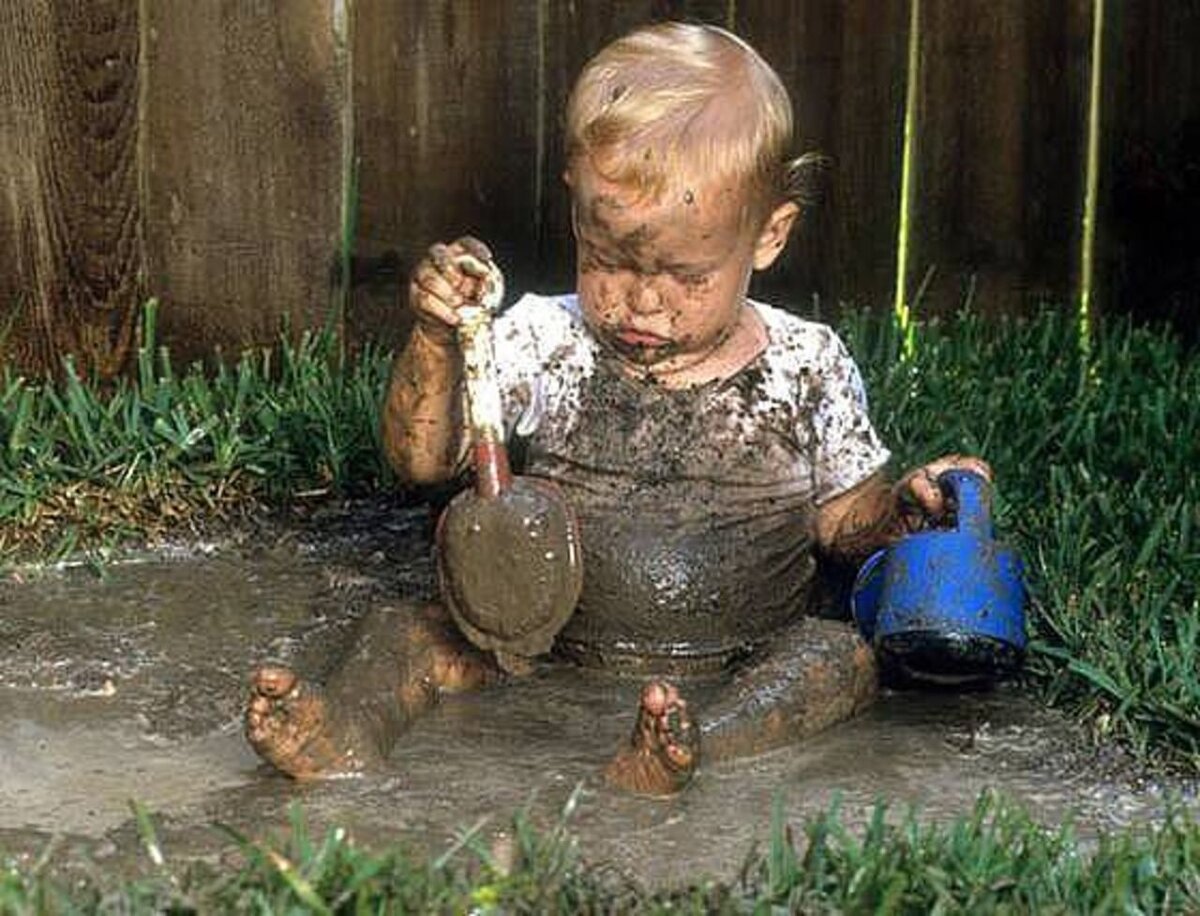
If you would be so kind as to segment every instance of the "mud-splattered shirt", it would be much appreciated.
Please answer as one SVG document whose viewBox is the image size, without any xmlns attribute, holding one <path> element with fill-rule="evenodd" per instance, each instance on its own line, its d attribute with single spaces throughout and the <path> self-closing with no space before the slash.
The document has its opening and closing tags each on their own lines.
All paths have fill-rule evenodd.
<svg viewBox="0 0 1200 916">
<path fill-rule="evenodd" d="M 559 638 L 563 649 L 607 665 L 636 660 L 725 659 L 764 640 L 805 608 L 815 566 L 811 546 L 814 508 L 876 472 L 889 457 L 868 418 L 862 379 L 846 348 L 831 329 L 760 303 L 752 303 L 768 334 L 765 351 L 730 378 L 676 391 L 624 373 L 586 327 L 575 295 L 548 297 L 526 295 L 496 320 L 496 353 L 507 426 L 526 456 L 522 472 L 557 482 L 579 515 L 584 563 L 584 587 L 579 606 Z"/>
</svg>

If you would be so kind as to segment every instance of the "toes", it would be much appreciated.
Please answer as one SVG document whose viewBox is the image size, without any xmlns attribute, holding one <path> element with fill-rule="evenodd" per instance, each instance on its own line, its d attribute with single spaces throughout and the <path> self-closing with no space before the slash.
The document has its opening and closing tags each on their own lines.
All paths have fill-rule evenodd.
<svg viewBox="0 0 1200 916">
<path fill-rule="evenodd" d="M 252 676 L 252 688 L 244 718 L 246 735 L 261 753 L 279 754 L 287 744 L 296 742 L 298 733 L 315 731 L 320 725 L 319 705 L 292 671 L 284 668 L 262 668 Z"/>
<path fill-rule="evenodd" d="M 295 688 L 298 680 L 296 674 L 289 669 L 280 667 L 265 667 L 258 670 L 252 677 L 252 686 L 257 695 L 264 697 L 279 699 L 287 695 Z"/>
<path fill-rule="evenodd" d="M 651 681 L 644 686 L 641 694 L 640 703 L 641 709 L 647 714 L 656 718 L 661 717 L 667 709 L 671 693 L 675 692 L 673 687 L 661 681 Z"/>
<path fill-rule="evenodd" d="M 687 714 L 686 703 L 676 694 L 673 702 L 669 705 L 664 714 L 659 720 L 659 742 L 665 755 L 670 763 L 681 769 L 691 766 L 694 761 L 697 743 L 695 731 Z"/>
<path fill-rule="evenodd" d="M 699 736 L 687 713 L 687 704 L 673 685 L 653 680 L 642 689 L 637 723 L 631 740 L 608 766 L 604 774 L 609 783 L 636 794 L 659 797 L 671 795 L 679 791 L 690 781 L 698 763 L 699 751 Z"/>
<path fill-rule="evenodd" d="M 634 743 L 644 751 L 661 755 L 666 763 L 678 769 L 686 769 L 694 765 L 698 743 L 697 734 L 688 715 L 686 702 L 674 686 L 663 681 L 652 681 L 642 689 L 638 727 L 635 731 Z"/>
</svg>

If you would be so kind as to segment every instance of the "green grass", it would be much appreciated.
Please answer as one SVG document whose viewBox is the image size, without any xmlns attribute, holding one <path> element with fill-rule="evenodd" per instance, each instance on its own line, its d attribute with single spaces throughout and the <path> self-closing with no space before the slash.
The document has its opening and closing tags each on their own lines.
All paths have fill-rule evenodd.
<svg viewBox="0 0 1200 916">
<path fill-rule="evenodd" d="M 953 450 L 984 455 L 997 471 L 997 526 L 1024 558 L 1031 592 L 1032 672 L 1049 698 L 1084 713 L 1099 737 L 1118 737 L 1140 753 L 1153 753 L 1194 773 L 1200 770 L 1200 537 L 1200 363 L 1167 334 L 1112 321 L 1100 328 L 1087 364 L 1075 345 L 1070 315 L 1051 312 L 1032 320 L 995 322 L 972 316 L 923 327 L 916 355 L 908 364 L 896 359 L 900 343 L 891 325 L 862 315 L 850 320 L 843 329 L 865 372 L 877 426 L 906 466 Z"/>
<path fill-rule="evenodd" d="M 1031 595 L 1030 673 L 1047 698 L 1083 714 L 1100 739 L 1118 738 L 1135 752 L 1200 772 L 1200 596 L 1200 473 L 1200 364 L 1170 335 L 1111 321 L 1101 326 L 1086 358 L 1075 345 L 1073 316 L 1051 311 L 1030 320 L 988 321 L 974 315 L 923 326 L 913 358 L 899 360 L 902 340 L 887 316 L 853 314 L 841 327 L 866 376 L 876 424 L 905 467 L 952 450 L 984 455 L 997 470 L 997 526 L 1025 558 Z M 310 495 L 379 491 L 394 485 L 378 444 L 378 414 L 390 356 L 369 348 L 347 361 L 333 332 L 308 333 L 209 370 L 173 368 L 168 352 L 154 346 L 154 312 L 147 310 L 135 376 L 106 391 L 81 381 L 69 367 L 61 383 L 34 383 L 5 372 L 0 378 L 0 562 L 198 530 L 216 520 Z"/>
<path fill-rule="evenodd" d="M 386 356 L 368 348 L 354 363 L 344 363 L 333 331 L 306 332 L 273 348 L 244 353 L 233 366 L 220 360 L 210 371 L 195 365 L 182 372 L 173 367 L 168 351 L 155 347 L 155 310 L 151 302 L 146 311 L 135 375 L 106 389 L 80 379 L 69 361 L 61 382 L 34 382 L 5 371 L 0 377 L 0 560 L 49 556 L 194 529 L 230 515 L 303 495 L 375 489 L 391 481 L 378 440 L 378 403 L 389 365 Z"/>
<path fill-rule="evenodd" d="M 254 912 L 259 913 L 576 913 L 599 912 L 692 913 L 1150 913 L 1195 912 L 1200 905 L 1200 826 L 1176 813 L 1157 827 L 1102 837 L 1092 850 L 1082 850 L 1069 825 L 1046 830 L 1014 806 L 985 792 L 972 812 L 946 824 L 923 824 L 912 812 L 896 813 L 879 803 L 863 828 L 846 827 L 836 805 L 806 821 L 798 843 L 777 807 L 764 851 L 750 853 L 739 875 L 720 882 L 699 877 L 686 886 L 652 891 L 606 868 L 590 865 L 563 821 L 548 830 L 536 830 L 519 814 L 513 822 L 514 861 L 500 862 L 477 831 L 466 831 L 447 853 L 433 860 L 396 850 L 364 851 L 339 827 L 313 838 L 296 809 L 286 836 L 257 842 L 233 833 L 243 864 L 218 872 L 201 863 L 176 863 L 149 852 L 158 848 L 148 816 L 138 818 L 147 850 L 147 876 L 137 880 L 93 875 L 68 885 L 48 873 L 44 863 L 25 868 L 0 863 L 0 913 Z"/>
</svg>

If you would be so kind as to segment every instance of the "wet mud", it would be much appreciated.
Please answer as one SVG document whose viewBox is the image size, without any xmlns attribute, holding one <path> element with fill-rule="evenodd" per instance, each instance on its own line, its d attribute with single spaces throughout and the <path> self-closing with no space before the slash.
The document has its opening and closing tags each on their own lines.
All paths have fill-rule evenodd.
<svg viewBox="0 0 1200 916">
<path fill-rule="evenodd" d="M 358 507 L 270 548 L 246 546 L 111 567 L 103 579 L 81 569 L 0 584 L 0 854 L 37 857 L 55 835 L 60 866 L 96 859 L 107 873 L 147 867 L 128 805 L 135 798 L 153 813 L 168 858 L 232 856 L 230 842 L 212 824 L 221 821 L 257 837 L 284 828 L 290 803 L 302 802 L 312 828 L 343 824 L 364 844 L 396 843 L 439 853 L 475 823 L 486 837 L 510 829 L 512 813 L 525 807 L 535 824 L 552 825 L 579 786 L 583 794 L 569 822 L 588 861 L 608 864 L 654 886 L 708 875 L 732 879 L 754 841 L 764 839 L 776 797 L 794 822 L 839 798 L 849 823 L 864 821 L 877 798 L 917 805 L 927 818 L 945 818 L 969 811 L 980 791 L 991 786 L 1011 796 L 1051 826 L 1073 816 L 1084 840 L 1111 828 L 1159 819 L 1172 792 L 1193 793 L 1193 787 L 1142 779 L 1119 754 L 1091 750 L 1073 724 L 1013 687 L 974 693 L 889 692 L 855 719 L 756 757 L 705 763 L 689 790 L 667 802 L 624 796 L 602 785 L 599 772 L 631 728 L 640 680 L 566 666 L 547 668 L 527 680 L 448 698 L 414 725 L 376 776 L 309 784 L 297 784 L 262 766 L 241 737 L 240 710 L 250 669 L 266 660 L 282 660 L 319 676 L 343 650 L 353 624 L 368 606 L 432 594 L 435 578 L 426 513 Z M 705 685 L 686 686 L 695 708 L 706 706 Z"/>
<path fill-rule="evenodd" d="M 629 380 L 613 361 L 602 358 L 584 385 L 577 420 L 560 440 L 550 433 L 535 435 L 530 450 L 530 470 L 559 482 L 578 513 L 582 538 L 584 586 L 578 609 L 562 632 L 561 641 L 578 660 L 605 669 L 617 665 L 669 671 L 684 657 L 715 666 L 759 644 L 804 610 L 812 577 L 809 468 L 798 468 L 790 439 L 795 422 L 787 403 L 767 396 L 760 368 L 750 367 L 728 380 L 681 391 Z M 765 431 L 759 412 L 773 416 Z"/>
<path fill-rule="evenodd" d="M 498 494 L 488 497 L 466 489 L 451 502 L 438 522 L 439 576 L 454 619 L 475 646 L 507 655 L 532 656 L 547 652 L 577 603 L 583 579 L 577 523 L 560 493 L 549 482 L 517 478 Z"/>
</svg>

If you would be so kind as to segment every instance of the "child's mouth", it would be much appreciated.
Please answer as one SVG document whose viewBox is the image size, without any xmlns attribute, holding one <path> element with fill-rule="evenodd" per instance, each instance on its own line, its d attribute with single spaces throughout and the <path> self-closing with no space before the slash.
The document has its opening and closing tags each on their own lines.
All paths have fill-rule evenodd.
<svg viewBox="0 0 1200 916">
<path fill-rule="evenodd" d="M 652 333 L 630 329 L 618 329 L 614 336 L 617 342 L 625 348 L 632 349 L 657 349 L 668 345 L 672 342 L 667 338 L 661 337 Z"/>
</svg>

